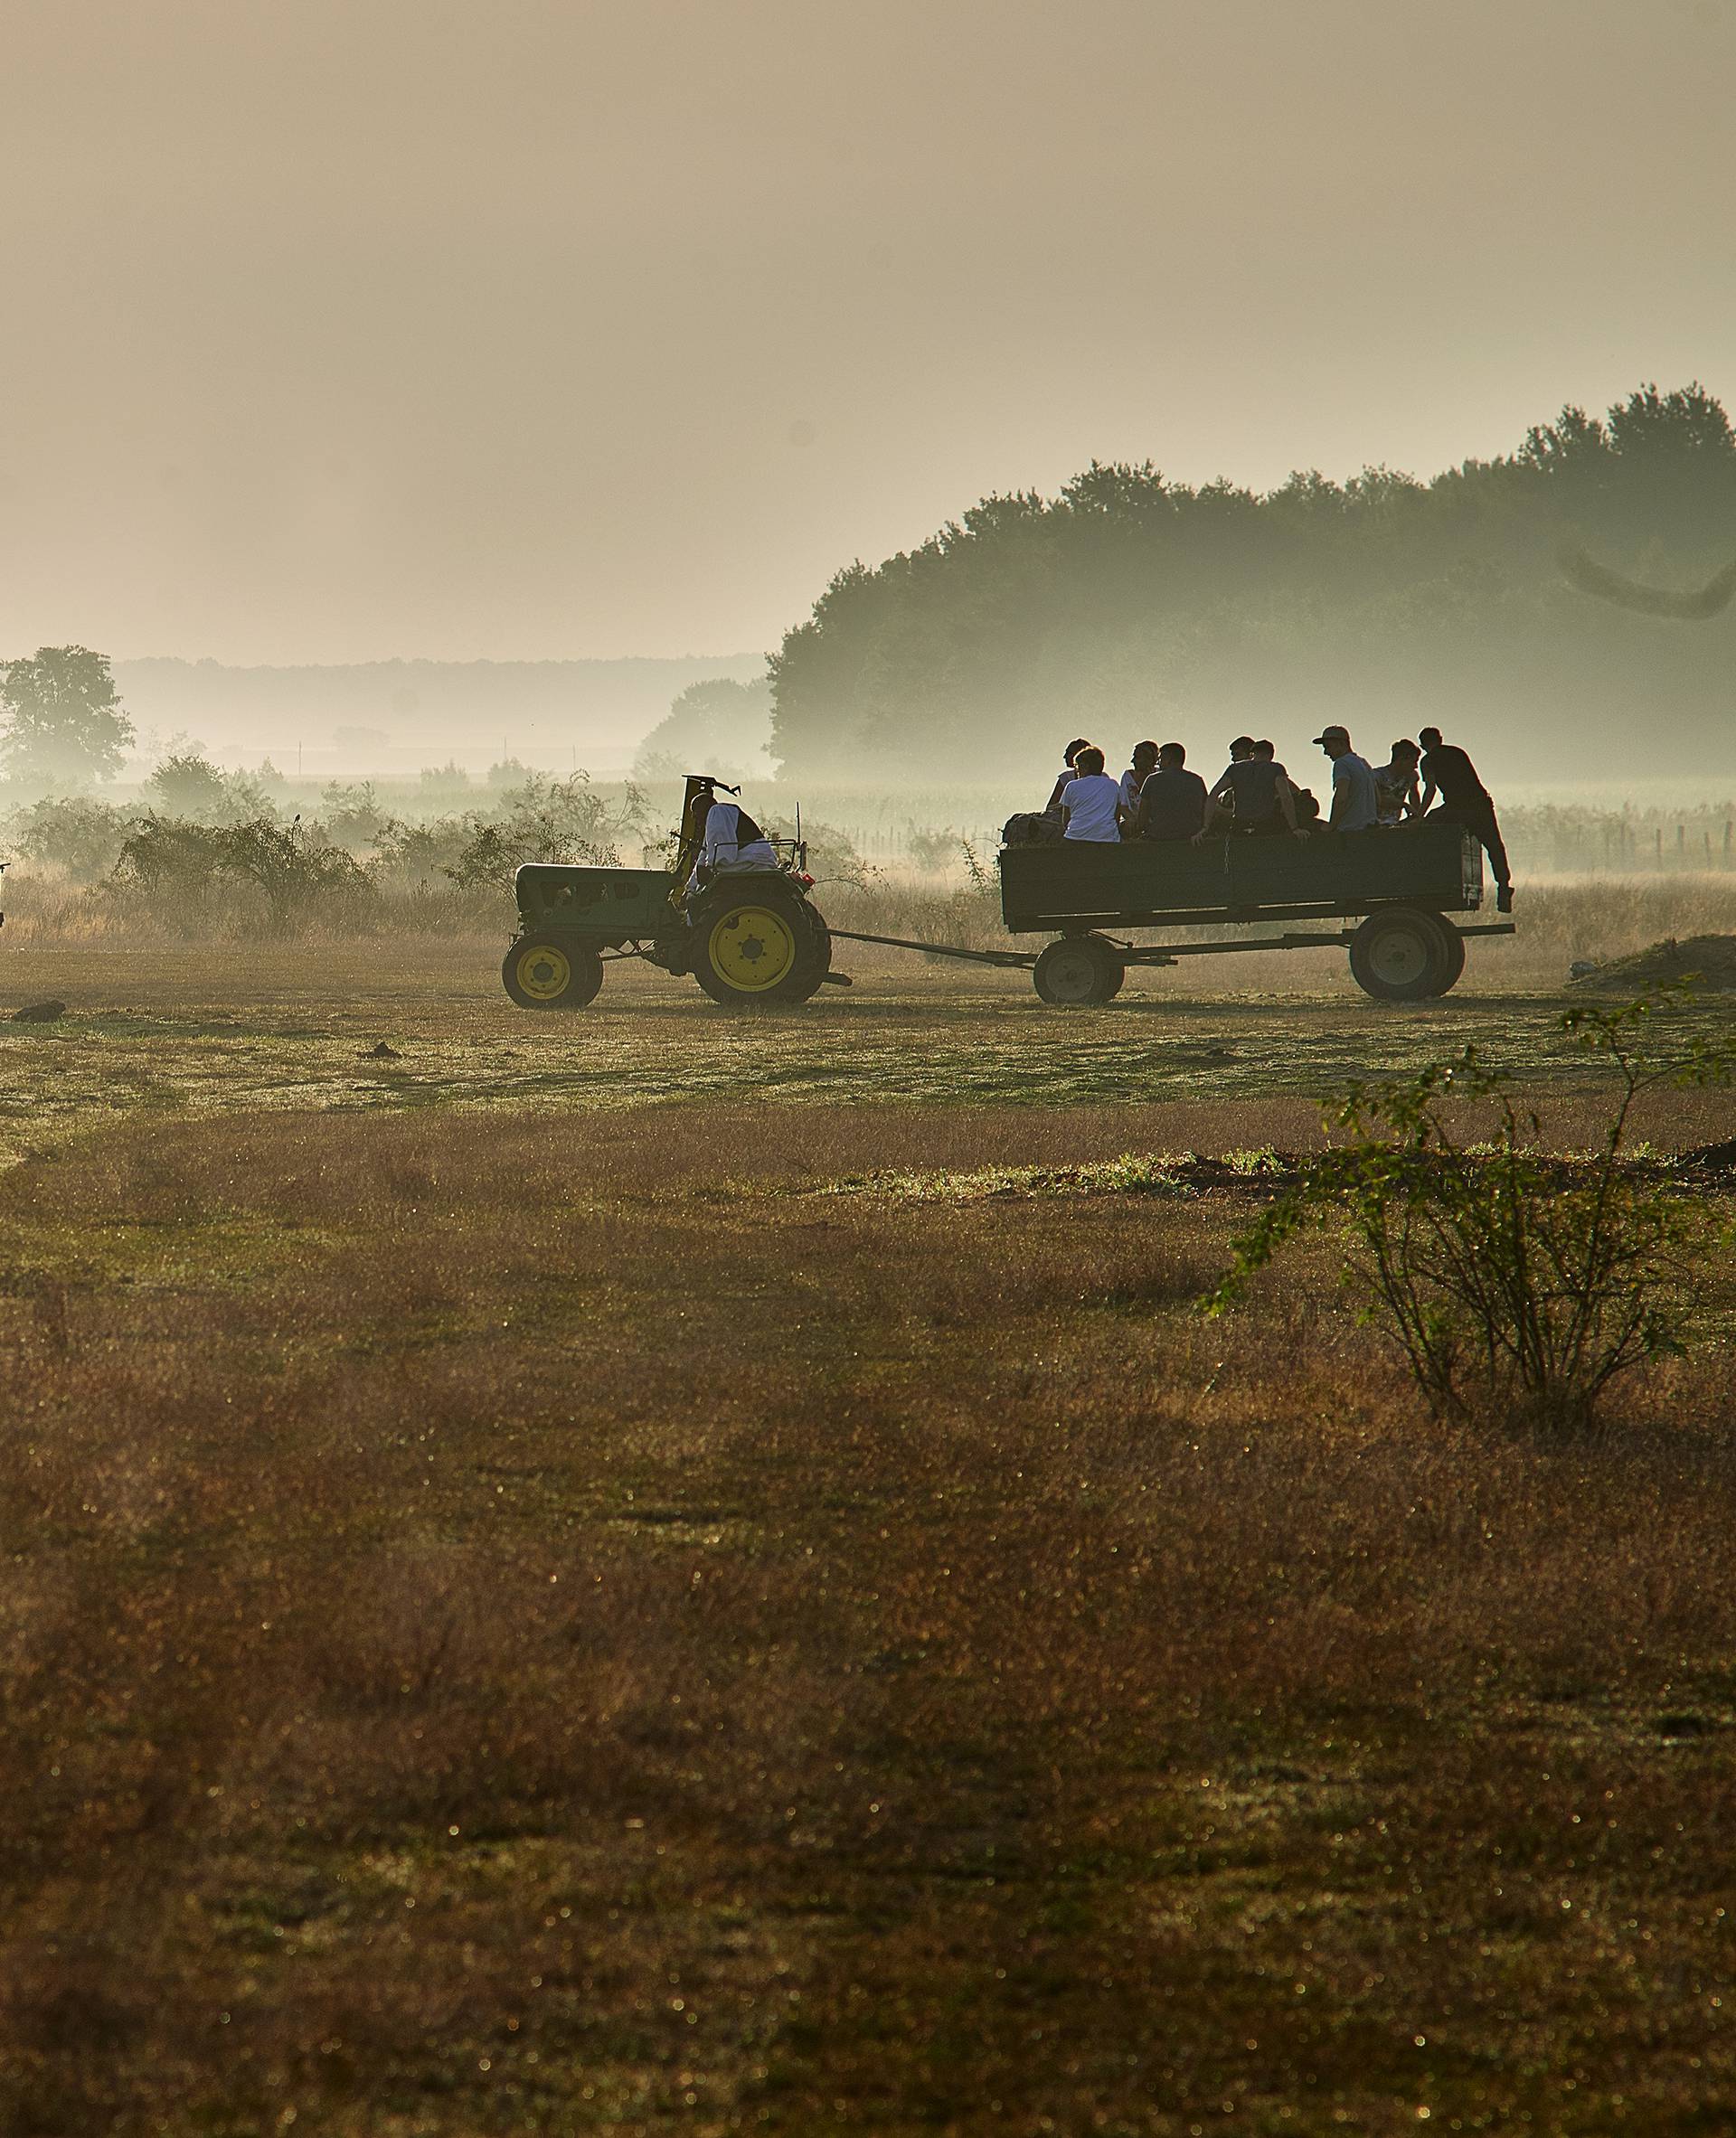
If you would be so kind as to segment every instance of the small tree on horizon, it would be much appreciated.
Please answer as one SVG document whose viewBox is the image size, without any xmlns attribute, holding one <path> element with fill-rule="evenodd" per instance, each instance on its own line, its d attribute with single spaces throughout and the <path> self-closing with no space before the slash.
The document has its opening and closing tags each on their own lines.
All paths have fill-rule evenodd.
<svg viewBox="0 0 1736 2138">
<path fill-rule="evenodd" d="M 206 757 L 198 744 L 189 741 L 175 746 L 155 768 L 145 786 L 161 807 L 175 817 L 212 823 L 225 814 L 229 797 L 222 769 Z"/>
<path fill-rule="evenodd" d="M 21 783 L 49 788 L 113 779 L 134 737 L 133 723 L 119 703 L 107 656 L 79 645 L 39 648 L 35 656 L 15 659 L 0 665 L 0 712 L 7 725 L 0 747 L 8 776 Z"/>
</svg>

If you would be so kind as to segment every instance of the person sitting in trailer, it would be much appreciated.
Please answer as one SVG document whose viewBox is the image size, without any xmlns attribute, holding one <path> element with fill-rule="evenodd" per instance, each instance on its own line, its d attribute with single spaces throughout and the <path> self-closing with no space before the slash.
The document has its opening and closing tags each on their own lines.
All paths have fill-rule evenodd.
<svg viewBox="0 0 1736 2138">
<path fill-rule="evenodd" d="M 1063 789 L 1076 776 L 1076 761 L 1080 753 L 1090 746 L 1089 738 L 1080 737 L 1070 741 L 1063 754 L 1063 769 L 1056 779 L 1043 814 L 1060 809 Z"/>
<path fill-rule="evenodd" d="M 1353 749 L 1348 730 L 1340 724 L 1328 724 L 1314 740 L 1333 763 L 1333 788 L 1329 822 L 1332 829 L 1348 833 L 1373 829 L 1378 824 L 1379 806 L 1373 771 L 1365 759 Z"/>
<path fill-rule="evenodd" d="M 1140 795 L 1158 761 L 1158 746 L 1155 741 L 1144 740 L 1134 745 L 1129 769 L 1120 777 L 1118 819 L 1123 840 L 1136 837 Z"/>
<path fill-rule="evenodd" d="M 701 845 L 689 882 L 689 890 L 696 890 L 715 875 L 777 871 L 778 856 L 760 826 L 738 803 L 722 798 L 713 791 L 705 812 Z M 705 795 L 695 797 L 695 815 L 707 803 Z"/>
<path fill-rule="evenodd" d="M 1207 789 L 1201 776 L 1185 768 L 1185 749 L 1180 742 L 1166 742 L 1159 749 L 1156 766 L 1141 787 L 1137 822 L 1137 837 L 1156 842 L 1192 840 L 1203 829 L 1207 805 Z"/>
<path fill-rule="evenodd" d="M 1240 834 L 1267 834 L 1286 832 L 1301 837 L 1307 834 L 1297 819 L 1293 788 L 1270 744 L 1263 747 L 1244 734 L 1231 744 L 1231 763 L 1210 791 L 1211 808 L 1198 838 L 1226 833 Z"/>
<path fill-rule="evenodd" d="M 1388 763 L 1373 768 L 1379 806 L 1378 823 L 1384 827 L 1396 827 L 1408 817 L 1417 817 L 1422 814 L 1418 786 L 1418 766 L 1420 753 L 1417 743 L 1405 738 L 1392 743 Z"/>
<path fill-rule="evenodd" d="M 1307 833 L 1319 818 L 1319 805 L 1311 791 L 1301 787 L 1288 773 L 1286 766 L 1276 758 L 1275 744 L 1269 739 L 1255 740 L 1252 754 L 1254 761 L 1271 765 L 1278 781 L 1279 807 L 1276 815 L 1269 816 L 1263 824 L 1256 827 L 1270 834 L 1287 829 Z M 1287 790 L 1290 798 L 1291 809 L 1288 818 L 1282 807 L 1282 796 Z"/>
<path fill-rule="evenodd" d="M 1074 764 L 1075 777 L 1062 789 L 1061 800 L 1065 841 L 1090 843 L 1118 843 L 1120 836 L 1118 815 L 1120 795 L 1119 783 L 1106 773 L 1104 752 L 1092 745 L 1080 751 Z"/>
</svg>

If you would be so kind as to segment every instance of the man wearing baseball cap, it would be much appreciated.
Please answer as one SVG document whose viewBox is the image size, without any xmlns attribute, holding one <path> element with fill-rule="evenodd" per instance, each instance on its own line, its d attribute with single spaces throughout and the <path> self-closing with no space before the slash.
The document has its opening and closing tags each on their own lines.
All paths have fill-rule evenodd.
<svg viewBox="0 0 1736 2138">
<path fill-rule="evenodd" d="M 1333 788 L 1329 821 L 1331 828 L 1344 832 L 1360 832 L 1377 826 L 1379 819 L 1379 795 L 1373 771 L 1365 759 L 1353 750 L 1348 731 L 1343 725 L 1330 724 L 1314 740 L 1333 762 Z"/>
</svg>

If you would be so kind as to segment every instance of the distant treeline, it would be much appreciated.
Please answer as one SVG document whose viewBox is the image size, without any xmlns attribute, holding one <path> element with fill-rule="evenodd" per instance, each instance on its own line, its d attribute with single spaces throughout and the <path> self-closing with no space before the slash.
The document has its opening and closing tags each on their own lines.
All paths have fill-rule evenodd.
<svg viewBox="0 0 1736 2138">
<path fill-rule="evenodd" d="M 228 758 L 264 751 L 293 771 L 298 745 L 306 744 L 309 765 L 379 771 L 454 751 L 478 768 L 486 753 L 570 768 L 573 750 L 583 762 L 610 757 L 624 770 L 637 739 L 667 713 L 672 697 L 697 681 L 723 677 L 752 680 L 764 667 L 760 655 L 702 657 L 548 661 L 392 661 L 339 665 L 242 667 L 167 658 L 116 661 L 113 678 L 135 723 L 164 740 L 186 731 Z"/>
<path fill-rule="evenodd" d="M 841 571 L 773 659 L 775 753 L 796 777 L 991 777 L 1010 765 L 1047 768 L 1071 733 L 1092 733 L 1118 751 L 1137 737 L 1181 738 L 1209 758 L 1237 727 L 1274 735 L 1290 751 L 1327 716 L 1345 721 L 1373 749 L 1431 720 L 1468 742 L 1500 777 L 1565 780 L 1670 772 L 1727 778 L 1736 757 L 1731 612 L 1685 621 L 1598 598 L 1609 572 L 1659 588 L 1701 585 L 1736 556 L 1736 438 L 1718 400 L 1692 384 L 1667 393 L 1646 385 L 1599 419 L 1571 406 L 1500 459 L 1467 462 L 1427 482 L 1377 467 L 1342 485 L 1311 471 L 1262 497 L 1222 481 L 1197 489 L 1168 482 L 1153 465 L 1094 464 L 1051 499 L 1031 493 L 990 496 L 911 553 Z"/>
</svg>

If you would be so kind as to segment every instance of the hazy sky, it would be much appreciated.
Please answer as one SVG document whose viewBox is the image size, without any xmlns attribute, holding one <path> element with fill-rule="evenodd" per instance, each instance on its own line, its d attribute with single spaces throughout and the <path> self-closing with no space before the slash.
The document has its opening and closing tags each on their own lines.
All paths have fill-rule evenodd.
<svg viewBox="0 0 1736 2138">
<path fill-rule="evenodd" d="M 0 0 L 0 654 L 56 641 L 244 661 L 715 652 L 773 645 L 841 563 L 911 545 L 989 488 L 1055 487 L 1090 457 L 1151 457 L 1175 477 L 1275 484 L 1294 466 L 1437 467 L 1506 447 L 1569 398 L 1599 406 L 1645 377 L 1736 395 L 1736 13 L 1709 0 Z"/>
</svg>

